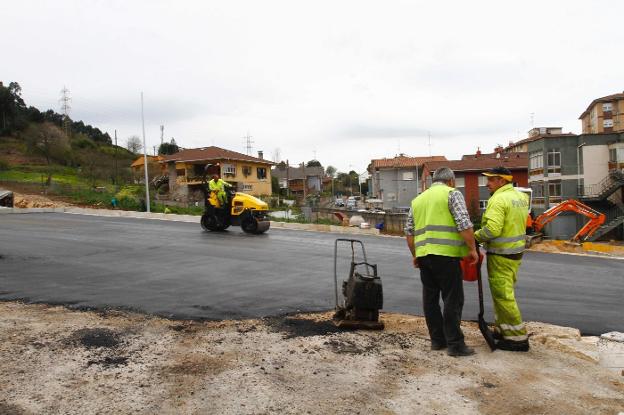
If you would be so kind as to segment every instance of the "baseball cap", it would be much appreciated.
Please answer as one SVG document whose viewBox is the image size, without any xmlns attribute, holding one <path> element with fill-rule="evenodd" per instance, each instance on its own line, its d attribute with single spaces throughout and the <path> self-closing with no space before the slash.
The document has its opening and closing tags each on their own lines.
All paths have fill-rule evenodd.
<svg viewBox="0 0 624 415">
<path fill-rule="evenodd" d="M 487 171 L 482 173 L 482 175 L 490 177 L 494 177 L 497 176 L 502 178 L 510 182 L 513 180 L 513 176 L 510 170 L 509 169 L 502 166 L 498 166 L 490 169 Z"/>
</svg>

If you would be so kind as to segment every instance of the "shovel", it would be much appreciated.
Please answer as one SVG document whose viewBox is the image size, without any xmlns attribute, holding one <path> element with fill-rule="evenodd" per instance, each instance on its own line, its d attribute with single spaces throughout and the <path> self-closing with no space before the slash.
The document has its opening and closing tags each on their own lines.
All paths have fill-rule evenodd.
<svg viewBox="0 0 624 415">
<path fill-rule="evenodd" d="M 479 301 L 479 306 L 478 325 L 481 332 L 486 342 L 492 351 L 496 350 L 497 346 L 497 343 L 493 333 L 489 328 L 484 318 L 483 292 L 482 283 L 481 264 L 482 266 L 482 257 L 483 256 L 479 255 L 479 259 L 477 264 L 477 268 Z"/>
</svg>

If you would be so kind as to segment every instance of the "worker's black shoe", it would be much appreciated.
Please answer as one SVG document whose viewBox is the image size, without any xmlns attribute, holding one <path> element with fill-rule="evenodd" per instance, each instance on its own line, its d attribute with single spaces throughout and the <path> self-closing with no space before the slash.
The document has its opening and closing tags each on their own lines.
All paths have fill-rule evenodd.
<svg viewBox="0 0 624 415">
<path fill-rule="evenodd" d="M 520 341 L 515 341 L 503 339 L 497 343 L 497 349 L 508 351 L 519 352 L 528 352 L 530 347 L 528 340 Z"/>
<path fill-rule="evenodd" d="M 433 351 L 437 351 L 442 350 L 447 348 L 447 344 L 445 343 L 433 342 L 432 340 L 431 346 L 431 350 Z"/>
<path fill-rule="evenodd" d="M 465 356 L 469 356 L 475 354 L 475 350 L 469 347 L 464 344 L 464 345 L 457 347 L 451 347 L 447 350 L 447 354 L 450 356 L 456 357 Z"/>
</svg>

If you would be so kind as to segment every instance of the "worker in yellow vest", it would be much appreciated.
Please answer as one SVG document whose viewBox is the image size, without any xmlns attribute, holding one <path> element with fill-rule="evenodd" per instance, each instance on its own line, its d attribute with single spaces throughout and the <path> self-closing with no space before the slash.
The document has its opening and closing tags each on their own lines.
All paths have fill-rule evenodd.
<svg viewBox="0 0 624 415">
<path fill-rule="evenodd" d="M 226 204 L 227 200 L 227 195 L 225 191 L 225 187 L 232 187 L 232 185 L 219 178 L 216 174 L 212 176 L 212 178 L 208 183 L 210 191 L 215 191 L 217 194 L 217 198 L 222 206 Z"/>
<path fill-rule="evenodd" d="M 475 237 L 485 248 L 487 252 L 487 268 L 490 288 L 494 306 L 497 329 L 496 336 L 499 340 L 497 347 L 502 350 L 517 351 L 529 351 L 529 345 L 526 327 L 523 322 L 519 308 L 516 301 L 514 289 L 525 245 L 526 224 L 529 204 L 528 195 L 515 189 L 512 184 L 513 177 L 509 169 L 502 167 L 496 167 L 482 174 L 488 177 L 487 186 L 492 196 L 488 201 L 487 208 L 482 218 L 482 228 L 475 232 Z"/>
<path fill-rule="evenodd" d="M 460 325 L 464 299 L 462 275 L 460 261 L 463 257 L 470 256 L 473 264 L 477 262 L 477 253 L 474 239 L 473 228 L 462 193 L 454 188 L 455 178 L 453 171 L 444 167 L 434 171 L 432 186 L 415 198 L 412 202 L 405 230 L 407 244 L 412 255 L 414 266 L 420 269 L 420 275 L 423 287 L 423 308 L 430 337 L 432 350 L 441 350 L 448 347 L 447 354 L 451 356 L 466 356 L 474 354 L 474 350 L 466 346 Z M 439 303 L 441 297 L 445 306 L 441 312 Z"/>
</svg>

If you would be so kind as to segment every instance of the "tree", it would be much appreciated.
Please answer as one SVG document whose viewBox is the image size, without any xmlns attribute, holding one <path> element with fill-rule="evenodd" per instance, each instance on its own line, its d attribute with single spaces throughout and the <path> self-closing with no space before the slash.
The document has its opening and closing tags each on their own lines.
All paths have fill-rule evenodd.
<svg viewBox="0 0 624 415">
<path fill-rule="evenodd" d="M 48 174 L 46 184 L 51 185 L 52 175 L 51 165 L 53 160 L 65 161 L 70 150 L 69 141 L 64 133 L 56 126 L 48 122 L 39 125 L 31 125 L 26 131 L 24 135 L 27 146 L 31 152 L 41 155 L 46 159 L 46 163 L 48 167 Z"/>
<path fill-rule="evenodd" d="M 170 142 L 171 143 L 164 142 L 159 146 L 158 153 L 160 155 L 170 155 L 179 152 L 179 148 L 174 139 L 172 138 Z"/>
<path fill-rule="evenodd" d="M 139 137 L 135 135 L 134 135 L 127 138 L 126 147 L 129 151 L 135 154 L 137 154 L 142 150 L 143 146 Z"/>
<path fill-rule="evenodd" d="M 8 87 L 0 86 L 0 134 L 9 134 L 13 131 L 22 129 L 26 127 L 25 113 L 26 107 L 21 95 L 21 86 L 16 82 L 11 82 Z"/>
<path fill-rule="evenodd" d="M 337 171 L 337 170 L 335 167 L 330 165 L 325 170 L 327 176 L 334 178 Z"/>
<path fill-rule="evenodd" d="M 317 160 L 313 160 L 315 159 L 311 160 L 306 163 L 306 167 L 322 167 L 321 163 Z"/>
<path fill-rule="evenodd" d="M 279 194 L 280 192 L 280 185 L 279 180 L 277 176 L 272 175 L 271 177 L 272 193 L 275 194 Z"/>
</svg>

